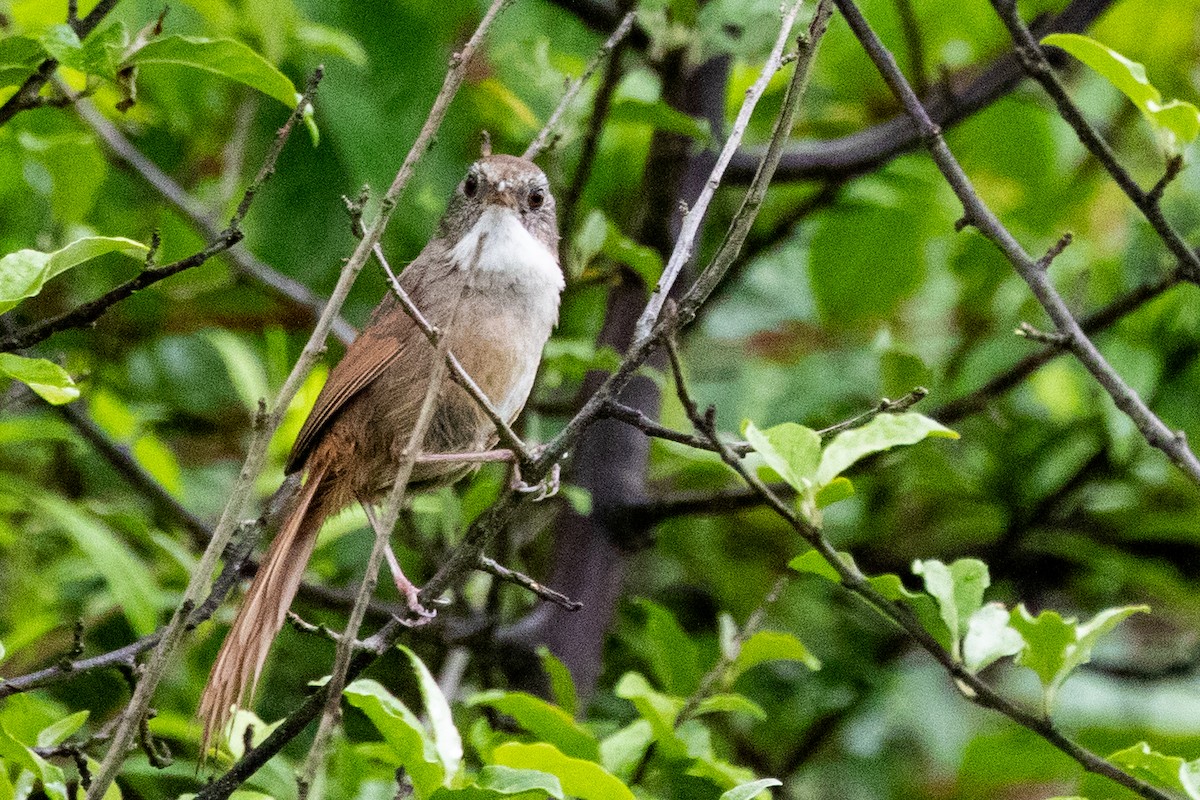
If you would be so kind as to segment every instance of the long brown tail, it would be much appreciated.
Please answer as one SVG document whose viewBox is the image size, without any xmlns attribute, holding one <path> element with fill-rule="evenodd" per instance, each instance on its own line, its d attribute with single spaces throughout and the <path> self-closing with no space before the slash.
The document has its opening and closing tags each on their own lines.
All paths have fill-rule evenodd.
<svg viewBox="0 0 1200 800">
<path fill-rule="evenodd" d="M 321 502 L 313 502 L 325 473 L 325 465 L 311 469 L 304 485 L 295 498 L 250 587 L 214 664 L 200 701 L 198 714 L 204 726 L 201 748 L 202 760 L 207 754 L 215 735 L 225 730 L 232 718 L 234 704 L 245 709 L 252 704 L 253 694 L 271 646 L 282 626 L 314 548 L 318 534 L 327 513 Z"/>
</svg>

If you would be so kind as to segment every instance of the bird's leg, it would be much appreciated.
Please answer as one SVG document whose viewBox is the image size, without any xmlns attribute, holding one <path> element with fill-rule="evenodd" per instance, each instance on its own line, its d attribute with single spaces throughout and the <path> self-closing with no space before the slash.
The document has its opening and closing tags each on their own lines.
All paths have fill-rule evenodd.
<svg viewBox="0 0 1200 800">
<path fill-rule="evenodd" d="M 405 575 L 391 545 L 389 538 L 384 551 L 396 588 L 406 600 L 406 605 L 415 616 L 415 625 L 422 625 L 436 616 L 436 611 L 427 610 L 421 603 L 419 596 L 419 588 L 412 583 Z M 371 505 L 363 501 L 361 505 L 372 527 L 378 534 L 379 528 L 379 522 Z"/>
</svg>

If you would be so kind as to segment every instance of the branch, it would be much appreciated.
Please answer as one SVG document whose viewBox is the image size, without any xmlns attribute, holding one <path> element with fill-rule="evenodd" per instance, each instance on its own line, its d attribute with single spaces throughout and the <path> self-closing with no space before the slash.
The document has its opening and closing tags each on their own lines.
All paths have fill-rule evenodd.
<svg viewBox="0 0 1200 800">
<path fill-rule="evenodd" d="M 587 80 L 591 77 L 602 62 L 607 59 L 617 46 L 630 32 L 636 17 L 632 11 L 624 15 L 614 31 L 586 65 L 582 74 L 570 84 L 560 101 L 541 130 L 523 153 L 522 157 L 533 161 L 548 148 L 562 115 L 578 94 Z"/>
<path fill-rule="evenodd" d="M 77 100 L 75 108 L 81 119 L 106 146 L 112 159 L 128 167 L 154 189 L 183 215 L 208 239 L 216 239 L 221 233 L 205 205 L 185 190 L 142 153 L 105 117 L 87 100 Z M 319 319 L 327 301 L 318 296 L 303 284 L 275 270 L 243 249 L 234 249 L 227 253 L 228 258 L 240 272 L 291 301 L 307 312 L 314 322 Z M 335 318 L 333 330 L 340 342 L 347 344 L 356 337 L 356 329 L 339 316 Z"/>
<path fill-rule="evenodd" d="M 527 447 L 483 391 L 468 373 L 454 354 L 446 349 L 444 358 L 452 380 L 468 393 L 494 426 L 500 441 L 509 449 L 511 458 L 520 465 L 529 464 L 532 458 Z M 378 262 L 384 270 L 391 288 L 405 312 L 413 321 L 433 346 L 441 352 L 440 341 L 447 336 L 430 323 L 404 290 L 380 247 L 377 243 L 373 252 Z M 430 461 L 446 459 L 430 454 Z"/>
<path fill-rule="evenodd" d="M 647 339 L 635 343 L 619 367 L 558 436 L 542 449 L 523 473 L 526 480 L 535 481 L 545 477 L 590 424 L 598 418 L 605 405 L 620 392 L 655 348 L 660 337 L 681 323 L 677 318 L 670 321 L 670 328 L 660 320 Z M 436 573 L 422 588 L 419 599 L 426 604 L 438 597 L 476 568 L 484 548 L 513 517 L 527 499 L 522 493 L 510 490 L 506 492 L 469 527 L 461 543 L 452 551 Z M 285 718 L 263 742 L 251 749 L 224 775 L 199 791 L 198 800 L 222 800 L 296 736 L 319 714 L 327 696 L 327 688 L 321 687 Z M 801 44 L 799 57 L 772 138 L 780 146 L 793 122 L 811 67 L 817 44 L 825 29 L 830 9 L 829 0 L 822 0 L 807 39 Z M 347 671 L 347 680 L 353 679 L 395 643 L 405 628 L 401 620 L 393 619 L 363 643 L 368 647 L 355 655 Z M 752 198 L 770 182 L 776 161 L 768 155 L 743 206 L 744 224 L 732 227 L 725 238 L 730 250 L 737 251 L 758 209 Z M 714 259 L 702 274 L 703 286 L 691 301 L 697 306 L 729 267 L 728 261 Z"/>
<path fill-rule="evenodd" d="M 986 409 L 991 399 L 1007 392 L 1019 385 L 1032 373 L 1066 351 L 1066 344 L 1059 342 L 1027 356 L 971 393 L 942 405 L 932 412 L 931 416 L 947 424 Z M 1182 269 L 1178 268 L 1155 282 L 1145 284 L 1086 317 L 1080 323 L 1081 330 L 1090 335 L 1108 328 L 1121 319 L 1183 281 Z"/>
<path fill-rule="evenodd" d="M 1096 158 L 1151 225 L 1180 265 L 1186 280 L 1200 282 L 1200 258 L 1163 215 L 1160 200 L 1167 184 L 1177 176 L 1182 166 L 1182 160 L 1177 158 L 1169 161 L 1163 177 L 1150 192 L 1144 191 L 1120 164 L 1112 150 L 1069 97 L 1031 31 L 1023 23 L 1013 0 L 992 0 L 992 4 L 1008 30 L 1015 44 L 1017 57 L 1026 73 L 1041 85 L 1054 101 L 1060 115 L 1072 128 L 1081 142 Z"/>
<path fill-rule="evenodd" d="M 917 124 L 936 164 L 964 207 L 964 220 L 975 227 L 999 248 L 1024 280 L 1054 323 L 1057 332 L 1065 337 L 1064 343 L 1114 401 L 1118 408 L 1128 416 L 1150 444 L 1163 452 L 1193 481 L 1200 484 L 1200 459 L 1188 448 L 1183 433 L 1171 431 L 1111 366 L 1085 333 L 1048 277 L 1047 271 L 1039 261 L 1031 257 L 977 195 L 970 180 L 946 145 L 937 126 L 930 119 L 890 55 L 850 0 L 837 0 L 841 10 L 887 83 Z"/>
<path fill-rule="evenodd" d="M 523 573 L 505 567 L 490 557 L 481 555 L 477 569 L 493 576 L 500 580 L 512 583 L 526 589 L 541 599 L 551 602 L 569 611 L 577 611 L 583 608 L 583 603 L 573 600 L 561 593 L 545 586 Z"/>
<path fill-rule="evenodd" d="M 58 65 L 57 59 L 49 58 L 41 63 L 37 69 L 0 108 L 0 127 L 21 111 L 38 107 L 44 104 L 39 94 L 41 90 L 54 74 Z M 115 6 L 119 0 L 100 0 L 94 8 L 81 20 L 77 18 L 74 7 L 69 5 L 67 23 L 82 42 L 100 23 Z"/>
<path fill-rule="evenodd" d="M 796 142 L 789 145 L 779 165 L 777 181 L 795 181 L 817 179 L 842 179 L 871 171 L 900 155 L 921 146 L 921 135 L 906 113 L 856 133 L 830 140 Z M 926 111 L 935 123 L 945 129 L 958 124 L 1008 94 L 1020 83 L 1022 72 L 1014 54 L 1008 52 L 988 65 L 967 67 L 959 73 L 965 79 L 978 75 L 964 86 L 954 87 L 949 85 L 926 100 Z M 1112 0 L 1073 0 L 1064 10 L 1046 24 L 1035 26 L 1038 37 L 1053 32 L 1082 32 L 1112 4 Z M 746 182 L 753 176 L 759 154 L 752 148 L 738 153 L 730 164 L 726 179 L 731 182 Z"/>
<path fill-rule="evenodd" d="M 720 185 L 725 171 L 744 136 L 754 109 L 773 76 L 784 65 L 783 54 L 802 4 L 798 2 L 786 7 L 783 23 L 774 45 L 758 78 L 747 91 L 729 136 L 724 143 L 703 189 L 684 217 L 675 247 L 651 295 L 645 310 L 638 320 L 634 334 L 636 339 L 646 339 L 658 319 L 662 308 L 683 267 L 691 258 L 696 239 L 712 198 Z"/>
</svg>

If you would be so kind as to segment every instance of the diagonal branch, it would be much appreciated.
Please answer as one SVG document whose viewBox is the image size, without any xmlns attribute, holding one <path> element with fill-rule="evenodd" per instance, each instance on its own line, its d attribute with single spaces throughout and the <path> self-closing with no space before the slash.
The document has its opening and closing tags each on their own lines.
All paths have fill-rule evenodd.
<svg viewBox="0 0 1200 800">
<path fill-rule="evenodd" d="M 932 121 L 897 66 L 890 52 L 883 46 L 851 0 L 836 0 L 840 9 L 886 82 L 917 124 L 935 163 L 963 205 L 965 222 L 975 227 L 999 248 L 1025 281 L 1064 339 L 1065 344 L 1124 413 L 1132 420 L 1147 442 L 1162 451 L 1193 481 L 1200 484 L 1200 461 L 1188 447 L 1183 433 L 1171 431 L 1112 367 L 1088 337 L 1053 285 L 1043 264 L 1031 257 L 975 192 L 970 180 L 946 145 L 939 129 Z"/>
<path fill-rule="evenodd" d="M 181 213 L 207 238 L 216 240 L 220 232 L 208 209 L 135 147 L 112 122 L 105 117 L 87 100 L 79 99 L 74 105 L 81 119 L 105 145 L 112 159 L 127 166 Z M 244 249 L 233 249 L 226 256 L 241 273 L 276 292 L 307 311 L 315 322 L 320 316 L 327 301 L 320 297 L 305 285 L 279 272 L 256 258 Z M 356 330 L 340 316 L 335 318 L 333 332 L 342 343 L 347 344 L 355 338 Z"/>
</svg>

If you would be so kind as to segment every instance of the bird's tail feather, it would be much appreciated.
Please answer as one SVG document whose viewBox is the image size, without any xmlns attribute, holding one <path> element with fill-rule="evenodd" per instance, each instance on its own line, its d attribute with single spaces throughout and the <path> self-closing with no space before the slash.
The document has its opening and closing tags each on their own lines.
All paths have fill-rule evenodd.
<svg viewBox="0 0 1200 800">
<path fill-rule="evenodd" d="M 200 758 L 206 757 L 215 736 L 226 729 L 232 720 L 234 704 L 245 709 L 252 704 L 253 694 L 273 641 L 282 627 L 311 555 L 327 512 L 319 500 L 313 503 L 326 470 L 323 465 L 310 470 L 307 480 L 296 495 L 250 587 L 219 652 L 200 700 L 198 714 L 204 725 Z"/>
</svg>

